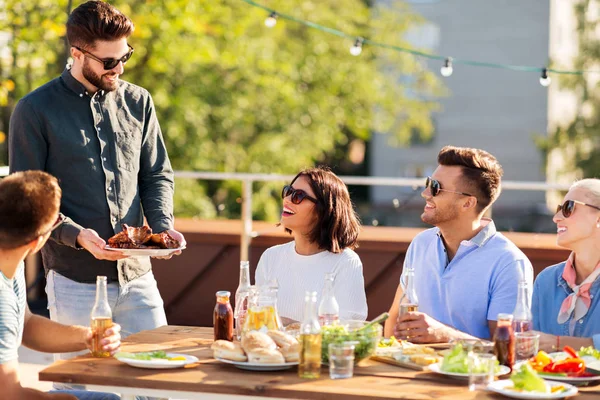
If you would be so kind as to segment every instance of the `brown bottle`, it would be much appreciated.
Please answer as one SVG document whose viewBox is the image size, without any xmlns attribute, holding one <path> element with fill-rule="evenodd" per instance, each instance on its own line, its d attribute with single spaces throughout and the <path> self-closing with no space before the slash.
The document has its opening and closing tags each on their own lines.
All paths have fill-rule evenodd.
<svg viewBox="0 0 600 400">
<path fill-rule="evenodd" d="M 500 313 L 497 318 L 497 325 L 494 336 L 494 352 L 500 365 L 504 365 L 508 367 L 512 370 L 515 360 L 515 338 L 512 323 L 513 315 Z"/>
<path fill-rule="evenodd" d="M 234 321 L 233 310 L 230 303 L 230 291 L 218 291 L 216 294 L 217 301 L 215 306 L 213 319 L 214 331 L 214 340 L 224 340 L 233 341 L 234 333 L 233 323 Z"/>
</svg>

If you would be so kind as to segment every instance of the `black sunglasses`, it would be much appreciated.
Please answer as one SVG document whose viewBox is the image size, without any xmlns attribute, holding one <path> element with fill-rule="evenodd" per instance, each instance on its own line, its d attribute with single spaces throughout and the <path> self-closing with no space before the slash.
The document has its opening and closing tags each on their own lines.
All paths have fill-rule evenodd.
<svg viewBox="0 0 600 400">
<path fill-rule="evenodd" d="M 565 218 L 569 218 L 573 213 L 575 208 L 575 204 L 578 204 L 587 206 L 595 209 L 600 211 L 600 207 L 585 203 L 575 200 L 566 200 L 563 204 L 559 204 L 557 207 L 556 212 L 562 211 L 562 213 Z"/>
<path fill-rule="evenodd" d="M 435 197 L 440 191 L 444 191 L 458 194 L 467 196 L 471 196 L 473 195 L 467 193 L 455 191 L 444 189 L 441 188 L 441 184 L 436 180 L 430 177 L 427 177 L 426 180 L 425 184 L 425 188 L 429 188 L 433 197 Z"/>
<path fill-rule="evenodd" d="M 72 46 L 82 52 L 94 60 L 99 62 L 103 64 L 104 70 L 110 70 L 114 68 L 121 62 L 124 64 L 130 59 L 134 51 L 134 48 L 128 44 L 129 52 L 119 59 L 110 58 L 102 59 L 96 56 L 88 51 L 77 46 Z"/>
<path fill-rule="evenodd" d="M 56 221 L 55 222 L 49 229 L 42 233 L 36 236 L 43 236 L 53 231 L 59 227 L 65 221 L 66 217 L 62 214 L 59 213 L 59 214 Z"/>
<path fill-rule="evenodd" d="M 281 195 L 283 199 L 290 195 L 292 203 L 297 205 L 301 203 L 305 199 L 309 200 L 316 204 L 317 204 L 318 200 L 310 196 L 304 191 L 299 189 L 295 189 L 290 185 L 284 185 Z"/>
</svg>

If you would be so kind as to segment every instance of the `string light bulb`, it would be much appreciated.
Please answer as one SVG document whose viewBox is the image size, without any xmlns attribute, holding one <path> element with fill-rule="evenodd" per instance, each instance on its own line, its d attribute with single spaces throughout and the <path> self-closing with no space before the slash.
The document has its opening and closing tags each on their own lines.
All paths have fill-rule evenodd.
<svg viewBox="0 0 600 400">
<path fill-rule="evenodd" d="M 451 76 L 453 72 L 452 60 L 450 57 L 446 58 L 443 65 L 440 70 L 441 75 L 445 77 L 447 77 Z"/>
<path fill-rule="evenodd" d="M 266 18 L 265 22 L 265 26 L 269 28 L 273 28 L 276 25 L 278 16 L 276 12 L 274 11 L 270 13 L 270 15 Z"/>
<path fill-rule="evenodd" d="M 358 37 L 355 41 L 353 45 L 350 49 L 350 53 L 354 56 L 359 56 L 362 52 L 362 48 L 364 40 L 362 37 Z"/>
<path fill-rule="evenodd" d="M 541 74 L 539 81 L 542 86 L 547 87 L 551 84 L 551 79 L 548 74 L 547 68 L 543 68 Z"/>
</svg>

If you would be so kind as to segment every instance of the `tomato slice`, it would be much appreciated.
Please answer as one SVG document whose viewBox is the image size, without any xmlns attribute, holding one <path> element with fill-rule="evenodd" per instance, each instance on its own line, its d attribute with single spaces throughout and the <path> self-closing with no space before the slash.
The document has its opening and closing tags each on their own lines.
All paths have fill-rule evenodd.
<svg viewBox="0 0 600 400">
<path fill-rule="evenodd" d="M 573 358 L 578 358 L 578 354 L 577 353 L 574 349 L 569 346 L 565 346 L 563 349 L 563 351 L 570 355 Z"/>
</svg>

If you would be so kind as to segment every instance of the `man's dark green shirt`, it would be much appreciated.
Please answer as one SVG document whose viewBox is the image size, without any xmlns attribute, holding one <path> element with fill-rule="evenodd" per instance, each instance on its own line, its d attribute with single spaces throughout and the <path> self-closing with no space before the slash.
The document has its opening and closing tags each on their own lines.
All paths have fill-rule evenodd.
<svg viewBox="0 0 600 400">
<path fill-rule="evenodd" d="M 9 164 L 11 172 L 27 170 L 43 170 L 58 178 L 62 191 L 61 212 L 69 219 L 57 229 L 42 250 L 43 266 L 77 282 L 94 283 L 97 275 L 106 275 L 109 281 L 118 281 L 122 285 L 148 272 L 151 267 L 149 258 L 128 258 L 117 262 L 95 259 L 92 254 L 76 245 L 76 237 L 83 228 L 93 229 L 105 240 L 121 230 L 121 224 L 143 226 L 145 216 L 154 233 L 173 228 L 173 199 L 174 183 L 173 174 L 151 96 L 145 89 L 121 80 L 118 89 L 107 92 L 102 90 L 89 95 L 84 86 L 73 77 L 68 69 L 62 75 L 27 95 L 19 101 L 12 115 L 9 130 Z"/>
</svg>

